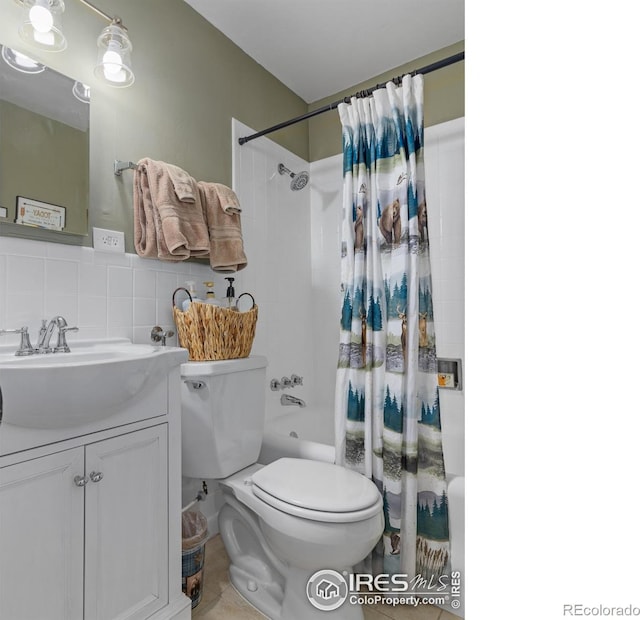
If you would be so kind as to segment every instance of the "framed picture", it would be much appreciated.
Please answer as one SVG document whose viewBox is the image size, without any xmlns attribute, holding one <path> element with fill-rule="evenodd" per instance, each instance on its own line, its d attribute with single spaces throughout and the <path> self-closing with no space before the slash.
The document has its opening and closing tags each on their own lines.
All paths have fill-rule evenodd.
<svg viewBox="0 0 640 620">
<path fill-rule="evenodd" d="M 66 208 L 32 199 L 20 196 L 16 196 L 16 216 L 15 223 L 30 226 L 52 230 L 61 231 L 64 229 L 66 220 Z"/>
</svg>

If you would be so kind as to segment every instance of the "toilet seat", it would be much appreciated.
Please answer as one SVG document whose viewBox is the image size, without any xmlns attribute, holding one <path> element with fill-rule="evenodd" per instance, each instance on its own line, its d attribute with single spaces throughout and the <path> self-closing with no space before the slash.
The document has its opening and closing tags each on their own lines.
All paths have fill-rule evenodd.
<svg viewBox="0 0 640 620">
<path fill-rule="evenodd" d="M 333 523 L 345 523 L 365 520 L 379 512 L 382 504 L 382 498 L 374 483 L 358 473 L 330 463 L 302 459 L 282 458 L 262 468 L 253 474 L 251 478 L 253 495 L 273 507 L 290 515 L 312 520 Z"/>
</svg>

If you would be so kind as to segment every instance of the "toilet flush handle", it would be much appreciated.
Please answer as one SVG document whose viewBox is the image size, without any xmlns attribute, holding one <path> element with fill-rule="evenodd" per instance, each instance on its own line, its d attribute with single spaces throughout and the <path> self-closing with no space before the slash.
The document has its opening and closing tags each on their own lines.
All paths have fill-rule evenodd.
<svg viewBox="0 0 640 620">
<path fill-rule="evenodd" d="M 189 380 L 185 380 L 184 382 L 193 389 L 197 390 L 205 387 L 205 383 L 203 381 Z"/>
</svg>

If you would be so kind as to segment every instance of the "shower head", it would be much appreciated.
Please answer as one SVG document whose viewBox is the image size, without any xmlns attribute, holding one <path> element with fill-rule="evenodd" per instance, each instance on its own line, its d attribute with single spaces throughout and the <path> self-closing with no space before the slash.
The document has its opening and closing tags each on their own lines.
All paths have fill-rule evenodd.
<svg viewBox="0 0 640 620">
<path fill-rule="evenodd" d="M 281 175 L 288 174 L 292 179 L 290 186 L 290 190 L 297 191 L 303 189 L 307 185 L 309 178 L 309 174 L 305 171 L 295 174 L 290 170 L 280 163 L 278 166 L 278 171 Z"/>
</svg>

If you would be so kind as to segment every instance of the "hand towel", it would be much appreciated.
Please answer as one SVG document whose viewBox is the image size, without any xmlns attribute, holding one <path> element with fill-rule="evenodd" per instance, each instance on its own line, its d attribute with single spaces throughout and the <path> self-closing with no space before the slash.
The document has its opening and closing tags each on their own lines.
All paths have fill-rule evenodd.
<svg viewBox="0 0 640 620">
<path fill-rule="evenodd" d="M 158 247 L 157 224 L 156 220 L 158 215 L 152 201 L 146 171 L 142 166 L 138 165 L 134 172 L 133 189 L 134 231 L 134 246 L 139 256 L 150 258 L 156 258 L 159 252 Z M 160 241 L 164 245 L 164 238 Z"/>
<path fill-rule="evenodd" d="M 174 188 L 174 190 L 178 198 L 182 202 L 195 203 L 197 193 L 193 178 L 186 172 L 176 165 L 161 162 L 157 162 L 163 164 L 166 168 Z"/>
<path fill-rule="evenodd" d="M 247 266 L 247 259 L 244 251 L 240 215 L 236 212 L 223 211 L 219 188 L 221 184 L 198 182 L 197 186 L 199 191 L 208 228 L 210 247 L 210 266 L 214 271 L 223 272 L 234 272 L 242 269 Z M 232 204 L 228 193 L 233 191 L 226 187 L 228 191 L 223 199 L 228 204 Z"/>
<path fill-rule="evenodd" d="M 227 186 L 217 183 L 213 183 L 211 184 L 217 193 L 219 202 L 222 209 L 225 213 L 232 214 L 240 214 L 242 210 L 237 196 L 233 190 Z"/>
<path fill-rule="evenodd" d="M 139 255 L 147 257 L 157 257 L 163 260 L 178 261 L 197 256 L 205 256 L 209 254 L 209 234 L 195 180 L 191 179 L 194 203 L 180 201 L 175 191 L 166 163 L 144 158 L 138 162 L 138 166 L 134 175 L 134 245 Z"/>
</svg>

